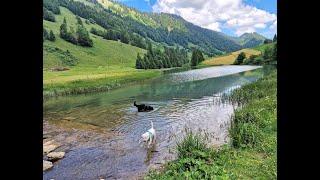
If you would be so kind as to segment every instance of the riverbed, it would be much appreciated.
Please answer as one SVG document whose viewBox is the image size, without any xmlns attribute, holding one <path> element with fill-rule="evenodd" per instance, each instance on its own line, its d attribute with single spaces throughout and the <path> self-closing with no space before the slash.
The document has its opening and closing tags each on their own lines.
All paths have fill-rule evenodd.
<svg viewBox="0 0 320 180">
<path fill-rule="evenodd" d="M 54 167 L 43 174 L 43 179 L 96 179 L 100 178 L 107 179 L 140 179 L 151 168 L 157 168 L 176 157 L 175 145 L 182 139 L 186 129 L 205 132 L 209 138 L 209 145 L 217 147 L 228 142 L 228 130 L 230 119 L 235 107 L 227 101 L 223 101 L 221 95 L 261 78 L 267 71 L 259 66 L 219 66 L 167 74 L 155 79 L 103 93 L 97 93 L 53 98 L 44 102 L 44 129 L 45 141 L 54 140 L 63 145 L 57 149 L 67 153 L 64 158 L 54 163 Z M 157 133 L 156 145 L 148 150 L 144 145 L 138 143 L 140 136 L 151 127 L 150 120 L 152 120 Z M 150 105 L 154 107 L 154 111 L 148 112 L 138 112 L 133 105 L 133 101 Z"/>
</svg>

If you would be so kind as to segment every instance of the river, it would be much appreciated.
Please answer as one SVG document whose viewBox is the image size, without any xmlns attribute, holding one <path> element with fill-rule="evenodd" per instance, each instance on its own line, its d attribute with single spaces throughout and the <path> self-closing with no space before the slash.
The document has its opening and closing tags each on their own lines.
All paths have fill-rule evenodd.
<svg viewBox="0 0 320 180">
<path fill-rule="evenodd" d="M 67 152 L 65 157 L 54 164 L 52 169 L 43 173 L 43 179 L 96 179 L 100 178 L 109 179 L 139 179 L 151 168 L 158 168 L 164 163 L 175 158 L 175 146 L 185 133 L 185 129 L 206 132 L 209 138 L 209 145 L 218 146 L 228 142 L 228 129 L 231 116 L 234 110 L 234 106 L 228 102 L 221 99 L 221 94 L 229 92 L 243 85 L 257 80 L 267 73 L 266 69 L 256 66 L 219 66 L 166 74 L 158 78 L 107 92 L 52 98 L 44 102 L 44 133 L 48 140 L 54 139 L 62 145 L 58 150 Z M 152 120 L 157 133 L 156 145 L 149 150 L 142 144 L 138 143 L 140 136 L 150 128 L 150 120 Z M 132 102 L 136 100 L 138 104 L 143 103 L 148 104 L 154 107 L 154 111 L 138 113 Z"/>
</svg>

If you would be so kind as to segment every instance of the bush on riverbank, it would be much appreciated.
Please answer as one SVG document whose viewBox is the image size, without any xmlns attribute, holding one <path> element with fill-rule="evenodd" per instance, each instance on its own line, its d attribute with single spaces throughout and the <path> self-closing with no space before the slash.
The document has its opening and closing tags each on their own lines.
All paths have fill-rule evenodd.
<svg viewBox="0 0 320 180">
<path fill-rule="evenodd" d="M 234 91 L 229 97 L 232 102 L 242 105 L 235 112 L 232 118 L 233 122 L 230 131 L 231 146 L 226 145 L 219 149 L 207 148 L 204 144 L 203 138 L 196 134 L 188 133 L 185 139 L 178 146 L 178 159 L 166 164 L 163 171 L 151 171 L 145 179 L 240 179 L 277 179 L 276 162 L 276 150 L 277 143 L 276 136 L 277 128 L 276 123 L 277 119 L 276 82 L 277 72 L 275 71 L 269 75 L 261 79 L 254 83 L 246 85 Z"/>
</svg>

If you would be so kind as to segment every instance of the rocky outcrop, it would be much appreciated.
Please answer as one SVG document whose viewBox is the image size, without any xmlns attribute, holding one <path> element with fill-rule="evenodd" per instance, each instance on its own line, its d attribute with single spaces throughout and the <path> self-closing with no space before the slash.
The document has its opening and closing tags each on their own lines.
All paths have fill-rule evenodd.
<svg viewBox="0 0 320 180">
<path fill-rule="evenodd" d="M 63 158 L 65 154 L 65 152 L 51 152 L 47 154 L 48 160 L 53 161 L 55 161 Z"/>
<path fill-rule="evenodd" d="M 50 141 L 46 142 L 43 145 L 43 154 L 44 152 L 43 161 L 43 171 L 46 171 L 53 167 L 53 163 L 52 162 L 56 161 L 63 158 L 65 156 L 65 152 L 51 152 L 53 151 L 59 147 L 61 146 L 53 140 Z"/>
<path fill-rule="evenodd" d="M 53 166 L 52 162 L 44 160 L 43 161 L 43 171 L 45 171 L 53 167 Z"/>
<path fill-rule="evenodd" d="M 49 141 L 43 144 L 43 153 L 45 154 L 49 153 L 59 147 L 59 145 L 52 140 L 53 141 Z"/>
</svg>

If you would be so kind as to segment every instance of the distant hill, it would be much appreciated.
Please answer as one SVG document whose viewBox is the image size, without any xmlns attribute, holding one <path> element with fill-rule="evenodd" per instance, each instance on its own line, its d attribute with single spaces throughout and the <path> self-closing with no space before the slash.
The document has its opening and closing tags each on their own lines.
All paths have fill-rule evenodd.
<svg viewBox="0 0 320 180">
<path fill-rule="evenodd" d="M 249 48 L 257 46 L 263 44 L 264 40 L 267 39 L 267 38 L 255 32 L 251 33 L 245 33 L 238 37 L 237 40 L 239 43 L 240 44 L 245 48 Z"/>
<path fill-rule="evenodd" d="M 267 39 L 267 38 L 255 32 L 251 33 L 245 33 L 239 37 L 240 41 L 243 46 L 243 47 L 248 48 L 257 46 L 263 44 L 264 40 Z"/>
</svg>

